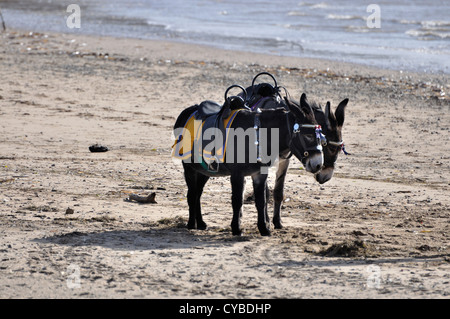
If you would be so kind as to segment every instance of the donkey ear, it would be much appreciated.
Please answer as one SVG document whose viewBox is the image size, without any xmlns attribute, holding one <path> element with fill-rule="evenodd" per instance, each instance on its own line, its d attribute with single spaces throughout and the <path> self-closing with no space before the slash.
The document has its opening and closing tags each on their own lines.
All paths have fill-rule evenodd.
<svg viewBox="0 0 450 319">
<path fill-rule="evenodd" d="M 345 114 L 345 108 L 347 105 L 349 100 L 350 99 L 346 98 L 339 104 L 335 112 L 335 115 L 337 123 L 338 126 L 342 127 L 344 122 Z"/>
<path fill-rule="evenodd" d="M 307 100 L 306 95 L 304 92 L 301 96 L 300 101 L 300 108 L 302 112 L 306 115 L 311 115 L 313 114 L 312 109 Z"/>
<path fill-rule="evenodd" d="M 327 123 L 330 127 L 335 127 L 337 126 L 336 119 L 334 113 L 331 112 L 331 105 L 329 101 L 328 100 L 325 109 L 325 116 Z"/>
<path fill-rule="evenodd" d="M 285 101 L 289 109 L 295 116 L 299 118 L 303 118 L 304 116 L 302 112 L 296 103 L 292 101 L 288 98 L 285 97 Z"/>
<path fill-rule="evenodd" d="M 325 108 L 325 118 L 328 119 L 330 114 L 330 108 L 331 106 L 329 101 L 327 101 Z"/>
</svg>

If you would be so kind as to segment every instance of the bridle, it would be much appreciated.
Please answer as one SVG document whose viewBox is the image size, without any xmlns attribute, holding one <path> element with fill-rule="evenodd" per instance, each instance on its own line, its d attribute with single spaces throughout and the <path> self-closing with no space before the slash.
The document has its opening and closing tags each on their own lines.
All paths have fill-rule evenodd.
<svg viewBox="0 0 450 319">
<path fill-rule="evenodd" d="M 291 129 L 288 130 L 289 134 L 289 141 L 288 145 L 290 150 L 290 153 L 286 159 L 291 157 L 293 153 L 292 150 L 294 142 L 295 137 L 300 134 L 299 140 L 304 151 L 303 154 L 299 154 L 301 162 L 307 157 L 308 157 L 310 152 L 314 151 L 318 151 L 322 152 L 322 141 L 326 137 L 322 134 L 322 130 L 320 125 L 312 124 L 299 124 L 295 122 Z M 261 111 L 258 107 L 255 113 L 254 127 L 255 133 L 255 143 L 257 154 L 257 162 L 262 163 L 262 158 L 260 157 L 259 140 L 259 131 L 261 124 L 259 118 Z M 309 135 L 315 135 L 316 141 L 317 142 L 315 147 L 308 147 L 303 137 Z M 291 112 L 286 112 L 287 127 L 291 127 L 289 119 L 289 113 Z M 310 130 L 314 128 L 314 133 L 309 132 L 305 134 L 304 130 Z"/>
<path fill-rule="evenodd" d="M 341 140 L 340 142 L 328 141 L 328 140 L 325 136 L 325 142 L 321 144 L 324 146 L 329 145 L 334 146 L 340 148 L 341 151 L 346 155 L 352 155 L 345 150 L 345 146 L 344 141 Z"/>
<path fill-rule="evenodd" d="M 340 150 L 346 155 L 352 155 L 346 151 L 345 148 L 344 141 L 341 140 L 340 142 L 329 141 L 327 137 L 323 134 L 321 130 L 318 132 L 316 131 L 317 138 L 320 138 L 320 142 L 323 148 L 324 146 L 330 145 L 342 148 Z M 278 92 L 280 89 L 284 89 L 286 98 L 285 99 L 286 101 L 288 97 L 290 100 L 290 95 L 288 91 L 285 87 L 281 86 L 277 86 Z M 307 125 L 310 125 L 315 126 L 312 124 L 303 124 L 303 127 L 307 127 Z M 289 158 L 293 155 L 291 153 L 285 158 Z M 320 126 L 319 124 L 319 128 L 321 128 Z"/>
<path fill-rule="evenodd" d="M 289 147 L 290 149 L 296 134 L 302 133 L 302 129 L 313 129 L 316 136 L 316 140 L 318 141 L 318 145 L 314 148 L 307 148 L 303 139 L 301 137 L 300 140 L 302 146 L 305 150 L 301 159 L 303 159 L 309 156 L 309 151 L 313 150 L 315 151 L 319 150 L 322 151 L 325 146 L 329 145 L 337 147 L 346 155 L 352 155 L 346 151 L 344 141 L 337 142 L 328 140 L 328 139 L 322 132 L 321 125 L 311 124 L 299 124 L 295 122 L 292 130 L 293 131 L 289 130 Z M 288 159 L 293 155 L 292 151 L 283 159 Z M 287 114 L 287 122 L 289 128 L 290 126 L 289 119 Z M 305 133 L 302 134 L 305 135 Z"/>
<path fill-rule="evenodd" d="M 301 136 L 297 139 L 300 141 L 301 145 L 304 150 L 303 154 L 299 154 L 300 156 L 300 160 L 302 161 L 309 156 L 310 151 L 323 151 L 322 145 L 324 140 L 326 139 L 322 132 L 321 126 L 316 124 L 300 124 L 295 121 L 292 130 L 288 130 L 289 134 L 289 147 L 291 151 L 289 155 L 285 158 L 287 159 L 291 157 L 293 153 L 292 150 L 294 142 L 294 138 L 295 138 L 299 135 Z M 316 143 L 316 147 L 307 147 L 307 146 L 303 137 L 310 135 L 315 135 Z M 289 128 L 290 127 L 289 112 L 286 115 L 286 120 Z M 313 129 L 315 133 L 309 132 L 304 132 Z"/>
</svg>

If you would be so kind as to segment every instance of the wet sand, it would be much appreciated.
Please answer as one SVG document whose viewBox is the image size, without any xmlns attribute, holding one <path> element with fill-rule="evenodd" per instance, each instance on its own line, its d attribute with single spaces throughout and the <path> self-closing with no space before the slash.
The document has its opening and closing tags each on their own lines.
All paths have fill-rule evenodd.
<svg viewBox="0 0 450 319">
<path fill-rule="evenodd" d="M 213 49 L 207 47 L 156 41 L 35 33 L 10 30 L 0 36 L 1 85 L 0 90 L 0 230 L 0 298 L 448 298 L 450 291 L 450 228 L 449 77 L 384 70 L 321 60 L 279 57 Z M 244 236 L 235 238 L 231 233 L 231 188 L 228 178 L 210 179 L 202 198 L 204 218 L 209 227 L 204 231 L 186 229 L 188 208 L 181 164 L 171 160 L 172 127 L 178 114 L 185 108 L 206 99 L 222 102 L 224 89 L 233 84 L 250 85 L 253 76 L 262 71 L 272 72 L 296 99 L 303 93 L 323 105 L 329 100 L 334 109 L 343 98 L 349 98 L 343 134 L 349 156 L 339 155 L 335 176 L 322 186 L 294 160 L 289 169 L 282 215 L 285 229 L 272 231 L 272 237 L 261 237 L 256 228 L 256 210 L 252 202 L 245 202 L 243 215 Z M 154 192 L 156 204 L 142 204 L 125 200 L 131 194 L 147 195 Z M 108 152 L 90 153 L 88 147 L 96 143 L 107 146 Z M 268 182 L 273 186 L 274 173 L 272 168 Z M 251 193 L 251 183 L 247 183 L 246 193 Z"/>
</svg>

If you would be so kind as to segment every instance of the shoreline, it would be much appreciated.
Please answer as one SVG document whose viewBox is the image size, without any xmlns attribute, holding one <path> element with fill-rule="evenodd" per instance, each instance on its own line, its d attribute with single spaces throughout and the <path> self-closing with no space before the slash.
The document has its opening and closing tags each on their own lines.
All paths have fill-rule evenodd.
<svg viewBox="0 0 450 319">
<path fill-rule="evenodd" d="M 450 100 L 450 74 L 437 74 L 387 69 L 347 62 L 340 62 L 332 60 L 273 55 L 261 53 L 221 49 L 211 46 L 193 44 L 167 40 L 156 40 L 102 36 L 69 33 L 41 32 L 18 30 L 8 30 L 13 33 L 48 35 L 62 39 L 66 42 L 67 54 L 74 54 L 78 52 L 77 56 L 103 54 L 112 52 L 125 58 L 130 58 L 145 62 L 146 60 L 161 63 L 175 64 L 179 61 L 187 60 L 191 63 L 220 63 L 229 68 L 235 68 L 239 66 L 247 68 L 251 67 L 263 70 L 270 70 L 280 73 L 314 76 L 337 77 L 344 79 L 355 77 L 372 82 L 384 81 L 386 85 L 395 84 L 401 87 L 411 85 L 431 92 L 427 96 L 443 100 Z"/>
<path fill-rule="evenodd" d="M 320 59 L 278 56 L 266 54 L 258 54 L 242 51 L 226 50 L 204 45 L 199 45 L 170 41 L 84 35 L 79 35 L 70 33 L 36 32 L 19 30 L 13 31 L 9 30 L 14 33 L 31 34 L 42 36 L 50 36 L 65 42 L 57 44 L 60 48 L 66 49 L 65 53 L 76 57 L 91 56 L 104 57 L 105 54 L 113 54 L 123 59 L 134 59 L 144 63 L 148 61 L 155 63 L 175 64 L 179 63 L 204 64 L 219 64 L 228 69 L 237 69 L 241 68 L 272 72 L 280 75 L 303 76 L 312 77 L 335 78 L 347 81 L 353 79 L 379 85 L 392 86 L 394 90 L 416 90 L 418 95 L 445 101 L 450 101 L 450 75 L 441 75 L 384 69 L 351 63 Z M 246 80 L 250 86 L 252 78 Z M 30 53 L 34 52 L 36 48 L 31 48 Z M 37 45 L 38 49 L 46 50 Z"/>
<path fill-rule="evenodd" d="M 157 54 L 160 59 L 166 59 L 175 60 L 180 58 L 194 60 L 208 60 L 212 62 L 221 62 L 229 64 L 239 63 L 248 65 L 253 64 L 255 60 L 260 62 L 257 64 L 267 67 L 278 67 L 283 66 L 289 68 L 313 68 L 325 70 L 329 68 L 336 72 L 352 75 L 357 73 L 370 74 L 374 76 L 410 76 L 414 78 L 427 78 L 438 81 L 441 78 L 450 78 L 450 74 L 443 73 L 439 74 L 426 72 L 422 72 L 385 68 L 352 62 L 343 62 L 330 59 L 289 56 L 265 53 L 257 53 L 253 52 L 219 48 L 212 45 L 198 44 L 175 40 L 149 39 L 143 38 L 106 36 L 86 34 L 71 32 L 33 31 L 22 29 L 7 29 L 6 33 L 11 32 L 35 33 L 53 35 L 68 39 L 77 39 L 81 43 L 94 42 L 96 46 L 104 47 L 107 50 L 113 50 L 119 54 L 130 55 L 136 58 L 149 57 L 149 55 Z M 127 49 L 120 45 L 111 44 L 111 40 L 117 41 L 121 44 L 133 43 L 136 46 L 142 46 L 142 50 Z M 147 53 L 140 52 L 145 50 L 148 49 Z M 165 48 L 165 49 L 158 48 L 158 46 Z M 167 48 L 172 48 L 172 50 L 167 50 Z M 219 60 L 216 60 L 219 55 Z"/>
</svg>

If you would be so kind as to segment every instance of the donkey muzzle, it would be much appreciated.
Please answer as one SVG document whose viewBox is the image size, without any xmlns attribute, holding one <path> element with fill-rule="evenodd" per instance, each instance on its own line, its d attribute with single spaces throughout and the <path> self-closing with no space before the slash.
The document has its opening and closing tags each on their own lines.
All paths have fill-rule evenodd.
<svg viewBox="0 0 450 319">
<path fill-rule="evenodd" d="M 306 171 L 310 172 L 314 174 L 320 171 L 323 165 L 324 161 L 323 154 L 322 152 L 318 152 L 318 153 L 312 155 L 308 157 L 304 166 L 305 166 Z"/>
</svg>

